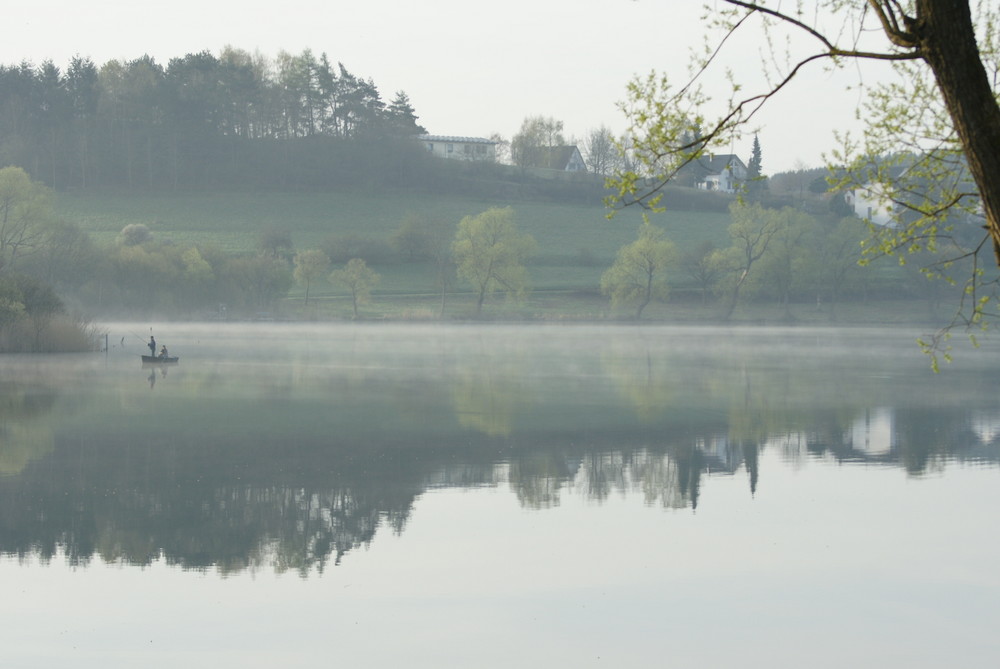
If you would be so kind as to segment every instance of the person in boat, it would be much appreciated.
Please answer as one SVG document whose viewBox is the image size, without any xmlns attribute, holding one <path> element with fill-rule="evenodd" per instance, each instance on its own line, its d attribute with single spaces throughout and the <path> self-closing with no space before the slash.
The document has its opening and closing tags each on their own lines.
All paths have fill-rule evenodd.
<svg viewBox="0 0 1000 669">
<path fill-rule="evenodd" d="M 159 356 L 161 359 L 165 359 L 169 356 L 168 351 L 165 345 L 163 346 L 162 346 L 160 351 Z"/>
<path fill-rule="evenodd" d="M 150 355 L 155 357 L 156 353 L 156 342 L 153 336 L 150 336 L 150 340 L 147 345 L 151 351 Z"/>
</svg>

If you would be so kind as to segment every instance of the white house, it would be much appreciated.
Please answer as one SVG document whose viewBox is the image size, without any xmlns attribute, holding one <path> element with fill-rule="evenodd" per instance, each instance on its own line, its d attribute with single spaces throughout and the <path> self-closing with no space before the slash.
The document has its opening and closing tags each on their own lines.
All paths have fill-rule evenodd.
<svg viewBox="0 0 1000 669">
<path fill-rule="evenodd" d="M 738 192 L 746 182 L 748 175 L 748 168 L 736 154 L 710 154 L 701 157 L 691 163 L 689 168 L 696 173 L 695 186 L 703 190 L 722 192 L 732 194 Z"/>
<path fill-rule="evenodd" d="M 441 158 L 474 161 L 496 162 L 496 143 L 492 140 L 483 138 L 434 135 L 425 134 L 417 137 L 432 154 Z"/>
<path fill-rule="evenodd" d="M 870 184 L 864 187 L 848 191 L 844 194 L 845 201 L 853 210 L 858 217 L 868 222 L 884 227 L 894 225 L 898 205 L 884 193 L 882 186 L 875 184 Z"/>
</svg>

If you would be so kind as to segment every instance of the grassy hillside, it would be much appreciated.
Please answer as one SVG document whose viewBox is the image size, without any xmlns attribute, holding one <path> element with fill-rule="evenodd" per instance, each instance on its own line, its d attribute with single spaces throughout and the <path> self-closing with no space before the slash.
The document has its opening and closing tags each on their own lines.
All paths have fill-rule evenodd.
<svg viewBox="0 0 1000 669">
<path fill-rule="evenodd" d="M 610 265 L 618 249 L 635 239 L 642 212 L 629 208 L 608 221 L 606 208 L 597 201 L 589 205 L 529 200 L 500 200 L 454 195 L 356 192 L 153 194 L 104 195 L 60 193 L 55 201 L 58 215 L 83 227 L 99 244 L 111 244 L 124 226 L 134 223 L 146 224 L 158 240 L 214 246 L 230 254 L 256 254 L 264 230 L 280 229 L 289 232 L 296 250 L 320 247 L 328 238 L 353 236 L 385 243 L 410 215 L 457 226 L 461 218 L 497 206 L 512 206 L 520 229 L 538 241 L 538 253 L 528 265 L 534 290 L 526 303 L 509 304 L 500 299 L 490 304 L 487 318 L 558 321 L 595 320 L 627 316 L 627 312 L 612 313 L 606 298 L 598 295 L 600 276 Z M 371 303 L 363 311 L 363 318 L 437 319 L 441 306 L 433 268 L 425 262 L 403 262 L 397 258 L 393 262 L 371 263 L 382 278 Z M 794 317 L 801 322 L 868 322 L 891 323 L 937 322 L 951 314 L 938 313 L 950 300 L 914 303 L 872 300 L 833 307 L 799 304 Z M 720 247 L 728 246 L 729 214 L 719 211 L 670 211 L 652 216 L 683 253 L 708 239 Z M 351 318 L 350 301 L 344 288 L 323 283 L 312 286 L 309 306 L 303 304 L 304 289 L 297 285 L 278 307 L 280 318 L 306 319 Z M 674 297 L 667 304 L 652 303 L 642 316 L 647 321 L 702 322 L 719 318 L 718 304 L 702 305 L 690 279 L 677 269 L 669 279 Z M 774 303 L 742 304 L 733 316 L 733 322 L 767 322 L 787 319 L 787 312 Z M 467 287 L 458 283 L 448 297 L 446 318 L 470 318 L 474 301 Z"/>
<path fill-rule="evenodd" d="M 147 224 L 157 239 L 211 245 L 232 253 L 254 253 L 264 229 L 287 229 L 297 250 L 317 247 L 330 236 L 352 235 L 386 241 L 408 215 L 453 222 L 456 227 L 463 216 L 476 214 L 492 206 L 513 206 L 520 229 L 537 239 L 539 250 L 530 270 L 537 289 L 596 290 L 602 272 L 612 261 L 618 248 L 634 239 L 641 218 L 639 210 L 624 210 L 609 221 L 602 204 L 584 205 L 541 202 L 504 202 L 422 194 L 286 193 L 253 193 L 88 195 L 59 193 L 56 209 L 63 218 L 78 223 L 100 243 L 111 243 L 124 226 L 133 223 Z M 653 216 L 682 250 L 708 239 L 725 246 L 728 215 L 718 213 L 670 212 Z M 404 265 L 376 267 L 384 275 L 380 291 L 419 291 L 433 289 L 432 275 L 427 267 Z"/>
</svg>

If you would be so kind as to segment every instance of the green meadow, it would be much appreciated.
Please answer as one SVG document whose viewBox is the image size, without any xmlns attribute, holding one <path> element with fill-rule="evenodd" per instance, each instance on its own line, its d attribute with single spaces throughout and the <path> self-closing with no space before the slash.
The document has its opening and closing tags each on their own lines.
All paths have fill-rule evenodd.
<svg viewBox="0 0 1000 669">
<path fill-rule="evenodd" d="M 252 193 L 87 195 L 68 193 L 58 194 L 57 208 L 59 215 L 80 225 L 99 242 L 111 242 L 128 223 L 144 223 L 161 239 L 215 245 L 231 253 L 255 252 L 261 231 L 274 228 L 290 231 L 297 250 L 313 247 L 329 236 L 349 234 L 387 240 L 408 214 L 457 222 L 464 216 L 477 214 L 491 207 L 511 206 L 515 210 L 519 227 L 536 238 L 541 256 L 574 256 L 583 248 L 602 258 L 611 259 L 619 246 L 632 240 L 642 217 L 638 209 L 626 209 L 607 220 L 608 209 L 599 203 L 585 205 L 539 202 L 502 202 L 423 194 L 279 193 Z M 728 213 L 669 211 L 653 217 L 681 247 L 708 239 L 724 244 Z"/>
<path fill-rule="evenodd" d="M 262 193 L 151 194 L 91 195 L 60 193 L 57 200 L 58 215 L 85 228 L 98 243 L 111 244 L 124 226 L 138 222 L 148 226 L 157 240 L 213 246 L 232 254 L 256 253 L 263 231 L 277 229 L 289 232 L 296 250 L 316 248 L 331 237 L 351 236 L 386 242 L 408 216 L 417 216 L 430 221 L 448 221 L 456 226 L 464 216 L 475 215 L 491 207 L 512 206 L 520 230 L 536 238 L 539 251 L 531 262 L 531 279 L 536 290 L 597 291 L 601 273 L 610 265 L 618 248 L 634 240 L 642 218 L 639 209 L 624 209 L 608 220 L 608 209 L 599 203 L 587 205 L 536 201 L 515 203 L 413 193 Z M 682 250 L 708 240 L 727 246 L 728 214 L 680 211 L 654 214 L 654 220 Z M 383 276 L 378 292 L 434 292 L 433 271 L 424 263 L 396 263 L 373 267 Z M 334 290 L 321 285 L 320 294 Z"/>
<path fill-rule="evenodd" d="M 514 304 L 497 297 L 483 316 L 496 319 L 570 321 L 629 317 L 629 308 L 615 314 L 599 291 L 600 277 L 611 264 L 618 249 L 636 238 L 643 212 L 629 207 L 608 220 L 609 210 L 600 203 L 582 204 L 542 201 L 500 201 L 458 196 L 391 191 L 383 192 L 254 192 L 102 195 L 59 192 L 56 203 L 57 214 L 82 226 L 98 244 L 111 244 L 126 224 L 147 224 L 157 241 L 215 247 L 229 254 L 257 254 L 265 230 L 288 231 L 296 251 L 317 248 L 332 237 L 353 237 L 386 243 L 404 220 L 413 216 L 457 225 L 464 216 L 474 215 L 492 207 L 512 206 L 519 228 L 538 242 L 538 251 L 528 264 L 533 291 L 527 301 Z M 442 308 L 434 269 L 429 262 L 405 262 L 397 256 L 391 261 L 369 263 L 382 276 L 371 303 L 363 307 L 363 318 L 436 319 Z M 668 211 L 649 214 L 683 253 L 709 240 L 719 247 L 728 247 L 729 213 L 714 211 Z M 837 306 L 837 311 L 813 305 L 797 305 L 795 319 L 805 322 L 908 322 L 940 319 L 923 308 L 904 307 L 895 298 L 888 303 L 878 300 Z M 296 284 L 278 307 L 280 318 L 305 319 L 350 318 L 350 301 L 345 288 L 322 281 L 311 286 L 309 305 L 304 305 L 304 288 Z M 691 279 L 677 268 L 669 278 L 673 297 L 667 304 L 651 304 L 643 314 L 644 321 L 712 321 L 719 316 L 716 303 L 704 305 Z M 769 322 L 788 318 L 776 304 L 742 303 L 733 316 L 736 322 Z M 447 296 L 446 318 L 469 318 L 472 299 L 467 287 L 457 282 Z"/>
</svg>

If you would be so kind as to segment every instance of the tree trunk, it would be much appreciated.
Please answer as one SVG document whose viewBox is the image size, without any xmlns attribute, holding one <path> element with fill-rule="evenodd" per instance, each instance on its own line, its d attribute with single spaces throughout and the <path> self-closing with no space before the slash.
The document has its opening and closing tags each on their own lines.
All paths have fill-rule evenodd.
<svg viewBox="0 0 1000 669">
<path fill-rule="evenodd" d="M 445 316 L 446 307 L 447 289 L 445 286 L 442 286 L 441 293 L 441 300 L 440 307 L 439 320 L 443 320 Z"/>
<path fill-rule="evenodd" d="M 918 36 L 920 54 L 930 67 L 961 142 L 970 171 L 979 189 L 986 218 L 986 227 L 992 239 L 996 262 L 1000 265 L 1000 143 L 1000 112 L 977 46 L 968 0 L 917 0 L 914 33 Z"/>
<path fill-rule="evenodd" d="M 481 314 L 482 307 L 485 299 L 486 288 L 484 284 L 481 288 L 478 296 L 476 314 L 477 319 Z"/>
<path fill-rule="evenodd" d="M 652 296 L 652 291 L 653 271 L 647 271 L 645 291 L 644 289 L 643 298 L 639 304 L 635 316 L 636 320 L 640 320 L 642 312 L 646 306 L 650 303 Z"/>
</svg>

